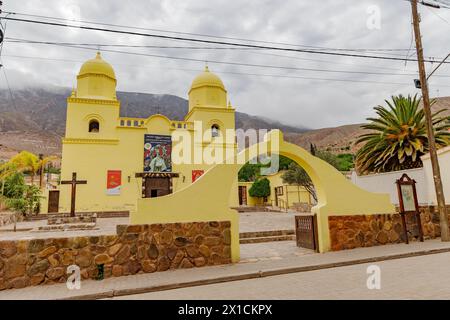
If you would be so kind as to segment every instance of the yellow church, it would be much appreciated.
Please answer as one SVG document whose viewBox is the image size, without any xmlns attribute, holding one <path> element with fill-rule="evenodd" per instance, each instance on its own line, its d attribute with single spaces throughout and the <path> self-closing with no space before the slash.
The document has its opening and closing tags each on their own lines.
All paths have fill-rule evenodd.
<svg viewBox="0 0 450 320">
<path fill-rule="evenodd" d="M 77 85 L 67 100 L 67 115 L 65 136 L 62 141 L 61 181 L 66 182 L 72 179 L 72 175 L 76 172 L 76 179 L 85 180 L 85 184 L 76 186 L 76 212 L 100 212 L 135 211 L 137 199 L 163 196 L 189 186 L 215 164 L 214 160 L 216 156 L 223 157 L 237 149 L 235 135 L 224 136 L 226 132 L 235 132 L 235 110 L 227 100 L 227 92 L 221 79 L 207 68 L 193 80 L 189 92 L 189 110 L 183 121 L 173 121 L 162 115 L 158 114 L 145 118 L 129 118 L 120 116 L 120 103 L 116 95 L 117 80 L 113 67 L 102 58 L 99 52 L 96 57 L 84 63 L 77 76 Z M 61 184 L 58 190 L 48 190 L 40 212 L 69 212 L 71 205 L 71 194 L 70 185 Z M 237 176 L 236 183 L 231 191 L 230 206 L 238 206 Z M 196 201 L 202 201 L 200 195 Z"/>
</svg>

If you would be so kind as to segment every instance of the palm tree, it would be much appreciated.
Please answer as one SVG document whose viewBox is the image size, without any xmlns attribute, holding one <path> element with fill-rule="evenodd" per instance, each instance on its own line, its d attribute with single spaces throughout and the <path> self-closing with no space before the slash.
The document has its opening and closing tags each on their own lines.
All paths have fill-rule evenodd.
<svg viewBox="0 0 450 320">
<path fill-rule="evenodd" d="M 363 147 L 356 153 L 356 166 L 359 173 L 380 172 L 384 172 L 421 167 L 423 164 L 419 157 L 429 151 L 428 141 L 424 111 L 419 105 L 420 101 L 416 95 L 405 97 L 401 95 L 397 96 L 392 96 L 392 102 L 386 100 L 387 107 L 379 106 L 374 108 L 378 116 L 377 118 L 367 118 L 371 122 L 361 126 L 370 132 L 360 136 L 355 144 L 364 143 Z M 444 109 L 437 112 L 432 115 L 432 120 L 435 132 L 436 147 L 443 147 L 450 144 L 450 117 L 446 117 L 438 116 L 446 110 Z M 434 104 L 435 100 L 431 102 Z"/>
<path fill-rule="evenodd" d="M 37 156 L 29 151 L 23 151 L 13 157 L 6 163 L 0 166 L 0 179 L 4 180 L 8 176 L 16 172 L 29 172 L 31 179 L 31 183 L 33 186 L 35 177 L 38 172 L 41 176 L 39 185 L 42 189 L 42 176 L 45 168 L 47 164 L 57 158 L 53 156 L 45 157 Z"/>
</svg>

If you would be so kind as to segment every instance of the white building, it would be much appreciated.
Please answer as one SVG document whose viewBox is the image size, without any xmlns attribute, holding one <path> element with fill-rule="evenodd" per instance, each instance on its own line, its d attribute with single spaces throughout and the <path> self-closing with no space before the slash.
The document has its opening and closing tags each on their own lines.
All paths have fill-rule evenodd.
<svg viewBox="0 0 450 320">
<path fill-rule="evenodd" d="M 421 157 L 421 158 L 425 167 L 416 169 L 404 170 L 392 172 L 359 176 L 353 171 L 351 179 L 354 184 L 355 184 L 364 189 L 372 192 L 385 193 L 391 194 L 390 195 L 392 203 L 397 204 L 399 203 L 397 189 L 395 182 L 405 173 L 411 178 L 416 181 L 416 187 L 419 205 L 436 205 L 436 200 L 433 176 L 431 166 L 430 155 L 428 154 Z M 444 193 L 447 204 L 450 204 L 450 146 L 438 150 L 438 157 L 440 166 L 441 176 L 444 188 Z"/>
</svg>

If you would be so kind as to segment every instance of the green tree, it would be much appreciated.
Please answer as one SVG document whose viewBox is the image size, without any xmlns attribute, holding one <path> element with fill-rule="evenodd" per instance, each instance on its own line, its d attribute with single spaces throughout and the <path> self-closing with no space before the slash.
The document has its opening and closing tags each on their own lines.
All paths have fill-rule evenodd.
<svg viewBox="0 0 450 320">
<path fill-rule="evenodd" d="M 249 190 L 249 196 L 254 197 L 262 199 L 267 197 L 270 196 L 271 192 L 270 187 L 270 181 L 266 178 L 261 178 L 263 179 L 259 179 L 254 182 Z"/>
<path fill-rule="evenodd" d="M 5 179 L 3 186 L 2 194 L 7 198 L 18 198 L 22 197 L 26 186 L 24 176 L 22 173 L 16 172 Z"/>
<path fill-rule="evenodd" d="M 334 154 L 328 151 L 320 150 L 315 149 L 315 156 L 325 161 L 337 169 L 340 170 L 340 163 L 338 157 Z"/>
<path fill-rule="evenodd" d="M 248 182 L 255 181 L 261 176 L 261 168 L 267 168 L 271 166 L 271 163 L 267 164 L 255 163 L 257 164 L 246 163 L 240 170 L 238 174 L 238 181 Z M 287 170 L 290 164 L 294 161 L 284 156 L 280 155 L 279 158 L 279 170 Z"/>
<path fill-rule="evenodd" d="M 30 174 L 31 180 L 31 184 L 34 184 L 35 175 L 40 174 L 41 179 L 40 180 L 39 186 L 42 187 L 42 177 L 45 168 L 48 163 L 56 158 L 52 156 L 46 157 L 41 157 L 27 151 L 23 151 L 13 157 L 7 162 L 0 166 L 0 175 L 1 179 L 5 179 L 9 175 L 13 174 L 16 172 L 25 172 Z"/>
<path fill-rule="evenodd" d="M 339 154 L 338 156 L 337 154 L 338 166 L 338 170 L 341 171 L 349 171 L 354 168 L 354 155 L 352 154 Z"/>
<path fill-rule="evenodd" d="M 420 101 L 416 95 L 405 97 L 401 95 L 391 97 L 393 102 L 386 100 L 387 107 L 381 106 L 374 107 L 378 116 L 377 118 L 367 118 L 371 122 L 362 126 L 366 130 L 370 130 L 370 132 L 360 136 L 356 143 L 363 143 L 363 145 L 356 155 L 356 166 L 359 173 L 382 172 L 386 172 L 420 167 L 423 166 L 420 156 L 428 152 L 429 150 L 424 111 L 419 105 Z M 434 129 L 437 148 L 449 145 L 450 141 L 450 117 L 443 117 L 439 115 L 445 110 L 440 110 L 432 115 Z M 435 100 L 431 102 L 434 104 Z"/>
<path fill-rule="evenodd" d="M 317 196 L 312 181 L 306 171 L 296 163 L 291 163 L 288 170 L 281 176 L 283 183 L 286 183 L 290 185 L 295 185 L 299 186 L 304 187 L 307 191 L 313 198 L 317 203 Z"/>
<path fill-rule="evenodd" d="M 34 185 L 25 185 L 23 191 L 22 196 L 15 198 L 10 198 L 6 200 L 7 205 L 17 211 L 25 215 L 33 215 L 34 213 L 38 213 L 41 196 L 41 189 Z"/>
</svg>

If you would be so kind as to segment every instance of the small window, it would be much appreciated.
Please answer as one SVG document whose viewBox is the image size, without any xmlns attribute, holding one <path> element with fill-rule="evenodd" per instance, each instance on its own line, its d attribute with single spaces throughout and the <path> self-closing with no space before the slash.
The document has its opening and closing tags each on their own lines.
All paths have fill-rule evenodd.
<svg viewBox="0 0 450 320">
<path fill-rule="evenodd" d="M 127 120 L 127 126 L 130 127 L 131 125 L 131 120 Z"/>
<path fill-rule="evenodd" d="M 122 120 L 120 122 L 120 126 L 124 126 L 125 122 L 126 121 Z"/>
<path fill-rule="evenodd" d="M 220 127 L 216 124 L 215 124 L 211 126 L 211 136 L 214 137 L 219 137 L 220 133 Z"/>
<path fill-rule="evenodd" d="M 139 126 L 139 123 L 136 119 L 134 122 L 134 126 L 136 127 Z"/>
<path fill-rule="evenodd" d="M 96 120 L 91 120 L 89 123 L 89 132 L 92 133 L 98 133 L 99 131 L 99 122 Z"/>
</svg>

